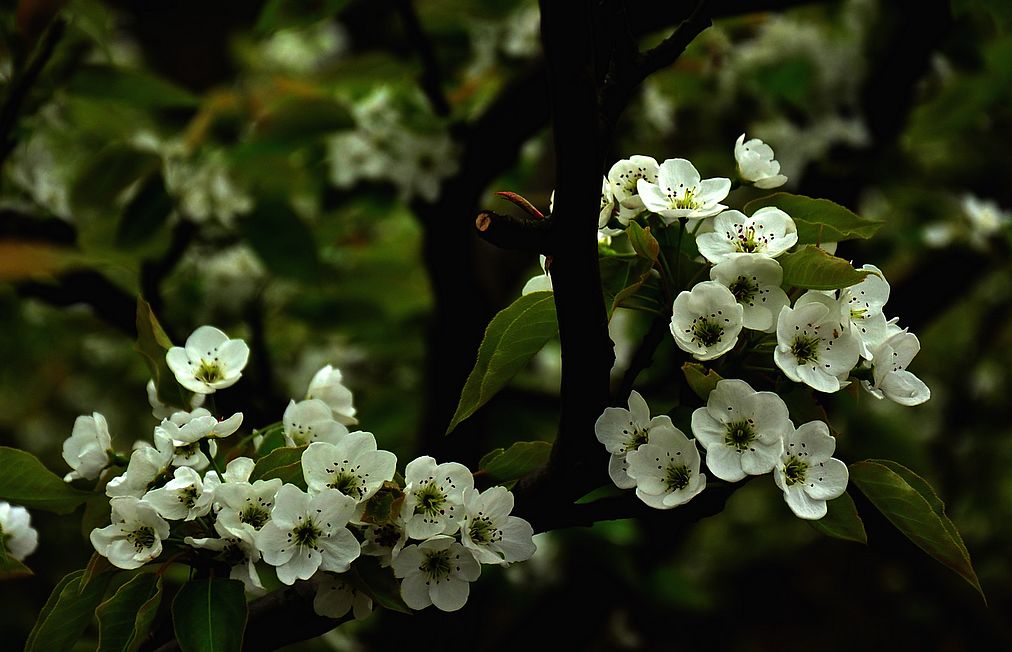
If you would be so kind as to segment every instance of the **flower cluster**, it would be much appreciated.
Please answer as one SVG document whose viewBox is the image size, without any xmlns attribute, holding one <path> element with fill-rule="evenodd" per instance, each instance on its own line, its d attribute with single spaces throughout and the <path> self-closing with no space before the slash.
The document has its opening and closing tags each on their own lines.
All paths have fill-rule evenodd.
<svg viewBox="0 0 1012 652">
<path fill-rule="evenodd" d="M 38 543 L 38 532 L 32 527 L 30 514 L 24 507 L 12 505 L 5 501 L 0 501 L 0 552 L 13 558 L 18 561 L 22 561 L 36 550 Z"/>
<path fill-rule="evenodd" d="M 780 258 L 799 245 L 799 226 L 787 211 L 770 204 L 746 214 L 723 205 L 733 184 L 726 178 L 703 179 L 691 162 L 677 157 L 659 164 L 650 157 L 634 156 L 613 165 L 604 183 L 599 228 L 613 234 L 640 219 L 659 229 L 678 223 L 679 233 L 693 233 L 699 257 L 710 277 L 676 294 L 671 305 L 670 331 L 676 345 L 699 361 L 712 361 L 736 350 L 746 355 L 773 353 L 773 362 L 786 379 L 825 393 L 836 392 L 857 379 L 871 395 L 908 406 L 922 403 L 930 398 L 930 389 L 906 368 L 919 350 L 919 339 L 884 314 L 891 288 L 880 268 L 865 264 L 860 270 L 864 280 L 838 290 L 808 290 L 791 302 Z M 691 415 L 691 439 L 666 416 L 651 417 L 646 401 L 634 390 L 629 397 L 628 409 L 608 407 L 596 422 L 596 436 L 609 452 L 609 474 L 616 487 L 635 490 L 638 497 L 649 506 L 666 510 L 686 502 L 706 488 L 698 443 L 705 452 L 705 466 L 712 475 L 728 483 L 771 472 L 791 509 L 801 518 L 818 519 L 827 513 L 826 501 L 842 495 L 849 479 L 846 465 L 832 457 L 836 444 L 827 424 L 816 420 L 795 427 L 784 401 L 776 393 L 755 390 L 742 379 L 721 379 L 707 396 L 707 403 Z M 739 182 L 765 190 L 786 183 L 770 145 L 741 135 L 734 146 Z M 663 269 L 669 289 L 675 287 L 678 277 Z M 824 250 L 835 251 L 835 243 L 826 243 Z"/>
<path fill-rule="evenodd" d="M 532 526 L 512 514 L 514 496 L 501 485 L 478 491 L 472 473 L 461 464 L 420 457 L 407 464 L 402 482 L 396 482 L 397 459 L 393 452 L 380 449 L 373 433 L 348 429 L 357 424 L 353 398 L 337 369 L 327 365 L 314 376 L 302 401 L 292 400 L 279 422 L 240 438 L 224 453 L 224 442 L 244 425 L 241 412 L 223 419 L 203 407 L 173 411 L 153 428 L 153 443 L 137 442 L 128 461 L 113 450 L 107 420 L 100 414 L 79 417 L 64 447 L 64 457 L 73 470 L 66 480 L 97 480 L 110 498 L 111 524 L 91 531 L 92 546 L 118 568 L 134 569 L 162 558 L 220 566 L 253 593 L 264 591 L 261 575 L 268 567 L 284 585 L 311 579 L 318 590 L 314 606 L 319 614 L 337 618 L 351 611 L 360 618 L 372 611 L 373 594 L 358 574 L 346 574 L 359 557 L 373 557 L 400 582 L 403 602 L 415 610 L 431 605 L 448 612 L 462 608 L 483 564 L 505 565 L 529 559 L 535 552 Z M 165 356 L 179 384 L 201 396 L 229 386 L 238 381 L 249 354 L 245 343 L 205 325 L 192 334 L 184 347 L 172 347 Z M 27 554 L 21 518 L 1 508 L 0 520 L 16 554 Z"/>
</svg>

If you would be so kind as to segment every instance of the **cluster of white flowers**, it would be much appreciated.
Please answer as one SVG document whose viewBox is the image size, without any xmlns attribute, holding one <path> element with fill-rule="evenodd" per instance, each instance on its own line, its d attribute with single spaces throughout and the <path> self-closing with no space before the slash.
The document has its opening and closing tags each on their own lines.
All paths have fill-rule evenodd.
<svg viewBox="0 0 1012 652">
<path fill-rule="evenodd" d="M 650 417 L 646 401 L 634 390 L 629 398 L 629 409 L 607 408 L 595 425 L 596 435 L 610 453 L 609 473 L 618 488 L 635 488 L 637 496 L 646 504 L 657 509 L 669 509 L 688 501 L 705 489 L 706 477 L 700 473 L 701 455 L 694 442 L 699 441 L 706 453 L 705 466 L 715 477 L 728 482 L 737 482 L 749 476 L 773 472 L 774 481 L 783 492 L 786 503 L 797 516 L 807 519 L 820 519 L 827 513 L 826 501 L 840 496 L 845 491 L 849 477 L 847 465 L 831 456 L 835 450 L 835 441 L 824 422 L 812 421 L 795 428 L 784 401 L 775 393 L 755 390 L 741 379 L 720 380 L 710 394 L 706 406 L 693 411 L 690 430 L 696 439 L 690 439 L 665 416 Z"/>
<path fill-rule="evenodd" d="M 363 180 L 391 182 L 398 188 L 401 199 L 405 201 L 417 196 L 432 203 L 438 196 L 441 180 L 458 170 L 457 150 L 449 136 L 443 132 L 422 133 L 408 128 L 400 114 L 393 91 L 385 86 L 376 89 L 353 106 L 352 111 L 358 127 L 355 131 L 334 135 L 328 141 L 328 157 L 330 164 L 330 181 L 339 188 L 349 188 Z"/>
<path fill-rule="evenodd" d="M 935 247 L 942 247 L 964 238 L 972 246 L 978 249 L 986 249 L 990 240 L 1012 226 L 1012 212 L 1001 209 L 995 201 L 977 197 L 971 194 L 965 194 L 960 201 L 962 220 L 931 223 L 924 228 L 923 235 L 926 244 Z"/>
<path fill-rule="evenodd" d="M 260 573 L 269 565 L 283 584 L 312 579 L 318 589 L 314 607 L 319 614 L 339 618 L 351 610 L 360 619 L 372 611 L 370 588 L 345 574 L 361 555 L 373 557 L 401 582 L 401 598 L 413 610 L 432 605 L 447 612 L 461 608 L 467 600 L 470 582 L 478 579 L 481 564 L 507 565 L 530 558 L 535 551 L 532 525 L 513 515 L 513 495 L 502 486 L 477 491 L 472 473 L 461 464 L 419 457 L 406 465 L 403 485 L 394 481 L 398 461 L 392 452 L 379 449 L 373 433 L 348 430 L 357 423 L 352 392 L 343 385 L 341 372 L 329 365 L 316 372 L 302 401 L 292 400 L 280 422 L 259 432 L 276 432 L 299 461 L 301 477 L 264 477 L 253 457 L 222 455 L 228 462 L 221 472 L 218 453 L 220 442 L 237 432 L 244 422 L 241 412 L 222 419 L 203 407 L 173 411 L 153 429 L 153 443 L 137 442 L 121 474 L 108 473 L 105 491 L 110 498 L 111 524 L 91 531 L 93 548 L 119 568 L 135 569 L 164 557 L 186 561 L 199 558 L 229 567 L 230 578 L 242 581 L 251 594 L 264 591 Z M 237 382 L 249 356 L 246 344 L 212 327 L 202 325 L 188 339 L 185 347 L 172 347 L 165 356 L 180 385 L 202 396 Z M 105 470 L 122 466 L 125 460 L 114 452 L 106 418 L 96 413 L 78 418 L 64 448 L 64 458 L 73 470 L 66 480 L 100 480 Z M 15 554 L 27 554 L 27 513 L 10 516 L 0 505 L 0 522 Z M 269 451 L 264 436 L 250 436 L 231 448 L 238 453 L 252 440 L 261 457 Z"/>
<path fill-rule="evenodd" d="M 728 178 L 704 179 L 687 159 L 669 159 L 660 164 L 650 157 L 634 156 L 615 164 L 604 182 L 599 229 L 618 232 L 646 212 L 657 216 L 663 226 L 676 223 L 693 234 L 700 259 L 710 264 L 709 277 L 674 297 L 670 330 L 677 346 L 698 360 L 709 361 L 765 336 L 777 367 L 790 380 L 823 392 L 836 392 L 856 378 L 876 398 L 888 398 L 902 405 L 917 405 L 929 399 L 930 389 L 906 368 L 920 348 L 917 337 L 883 314 L 891 290 L 882 271 L 871 265 L 863 265 L 864 280 L 841 290 L 805 292 L 792 304 L 784 288 L 784 271 L 777 259 L 798 244 L 798 228 L 793 218 L 782 209 L 769 205 L 746 215 L 721 204 L 732 188 Z M 703 490 L 707 479 L 700 472 L 701 459 L 696 440 L 706 450 L 706 469 L 727 483 L 771 472 L 795 515 L 814 520 L 827 514 L 826 501 L 841 495 L 847 486 L 847 466 L 832 457 L 836 444 L 825 422 L 814 421 L 795 427 L 783 400 L 774 393 L 757 391 L 740 379 L 720 380 L 708 396 L 707 405 L 692 413 L 692 440 L 666 416 L 651 417 L 645 400 L 633 390 L 628 409 L 608 407 L 596 422 L 596 436 L 610 454 L 609 474 L 617 488 L 635 489 L 638 497 L 653 508 L 666 509 L 685 503 Z M 786 183 L 771 147 L 757 139 L 746 140 L 743 133 L 733 147 L 740 181 L 764 190 Z M 745 329 L 762 333 L 758 338 L 743 338 Z"/>
</svg>

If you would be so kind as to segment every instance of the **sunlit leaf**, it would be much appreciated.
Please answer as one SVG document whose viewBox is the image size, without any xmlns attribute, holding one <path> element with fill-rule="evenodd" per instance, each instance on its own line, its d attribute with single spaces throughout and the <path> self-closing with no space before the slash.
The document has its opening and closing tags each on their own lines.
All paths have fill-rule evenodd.
<svg viewBox="0 0 1012 652">
<path fill-rule="evenodd" d="M 558 331 L 553 292 L 533 292 L 522 297 L 496 315 L 488 326 L 478 352 L 477 361 L 466 382 L 459 403 L 447 430 L 451 431 L 462 421 L 470 416 L 502 389 Z"/>
<path fill-rule="evenodd" d="M 915 481 L 916 487 L 911 485 L 904 477 L 891 468 L 895 463 L 886 465 L 877 460 L 867 460 L 850 465 L 850 479 L 885 517 L 910 540 L 932 557 L 957 573 L 984 596 L 967 551 L 955 527 L 944 513 L 934 510 L 941 505 L 933 491 L 927 497 L 921 492 L 931 488 L 923 480 Z"/>
<path fill-rule="evenodd" d="M 809 245 L 795 252 L 788 252 L 777 258 L 784 272 L 783 285 L 805 289 L 822 290 L 829 290 L 848 287 L 862 281 L 869 272 L 864 270 L 857 270 L 847 261 L 836 257 L 813 245 Z"/>
<path fill-rule="evenodd" d="M 496 449 L 483 457 L 479 463 L 479 471 L 488 479 L 497 484 L 505 484 L 515 481 L 547 463 L 552 449 L 551 443 L 540 441 L 516 442 L 507 449 Z"/>
<path fill-rule="evenodd" d="M 792 217 L 798 229 L 798 242 L 802 244 L 818 244 L 858 238 L 867 239 L 874 235 L 883 224 L 879 221 L 860 217 L 848 209 L 827 199 L 818 199 L 782 192 L 777 193 L 751 201 L 745 205 L 745 212 L 750 215 L 760 208 L 768 206 L 776 206 Z"/>
<path fill-rule="evenodd" d="M 698 397 L 704 401 L 708 399 L 710 393 L 716 386 L 716 384 L 723 378 L 713 370 L 705 367 L 701 364 L 687 362 L 682 365 L 682 371 L 689 386 Z"/>
</svg>

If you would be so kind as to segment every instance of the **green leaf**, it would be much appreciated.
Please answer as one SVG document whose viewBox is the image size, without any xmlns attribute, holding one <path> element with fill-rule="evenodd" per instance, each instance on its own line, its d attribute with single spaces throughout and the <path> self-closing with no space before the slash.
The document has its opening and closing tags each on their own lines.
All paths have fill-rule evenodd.
<svg viewBox="0 0 1012 652">
<path fill-rule="evenodd" d="M 751 216 L 759 207 L 776 206 L 792 217 L 798 229 L 798 242 L 802 244 L 818 244 L 859 238 L 866 239 L 872 237 L 882 226 L 883 222 L 860 217 L 848 209 L 827 199 L 818 199 L 781 192 L 747 202 L 745 212 Z"/>
<path fill-rule="evenodd" d="M 149 635 L 162 595 L 162 577 L 154 573 L 139 573 L 121 586 L 114 595 L 98 606 L 96 613 L 99 625 L 99 637 L 98 652 L 135 652 Z"/>
<path fill-rule="evenodd" d="M 165 357 L 167 352 L 173 345 L 154 314 L 150 305 L 139 295 L 137 299 L 136 326 L 138 336 L 134 347 L 144 358 L 156 387 L 159 400 L 168 405 L 178 404 L 182 389 L 175 381 L 174 375 L 168 367 Z"/>
<path fill-rule="evenodd" d="M 404 603 L 400 595 L 400 582 L 394 576 L 391 567 L 381 568 L 376 557 L 362 556 L 354 563 L 347 577 L 359 588 L 369 595 L 378 604 L 387 609 L 407 614 L 413 613 L 409 607 Z"/>
<path fill-rule="evenodd" d="M 115 572 L 116 568 L 109 562 L 107 558 L 96 552 L 91 556 L 82 576 L 79 583 L 79 589 L 83 590 L 89 586 L 94 579 L 108 572 Z"/>
<path fill-rule="evenodd" d="M 93 495 L 89 492 L 81 491 L 70 486 L 61 478 L 50 471 L 32 454 L 18 449 L 0 446 L 0 469 L 4 469 L 0 476 L 0 498 L 31 509 L 40 509 L 59 514 L 67 514 L 86 501 Z"/>
<path fill-rule="evenodd" d="M 650 227 L 643 228 L 636 221 L 630 221 L 629 226 L 626 231 L 631 246 L 638 256 L 648 260 L 652 263 L 656 261 L 660 253 L 660 245 L 658 241 L 651 233 Z"/>
<path fill-rule="evenodd" d="M 496 484 L 505 484 L 514 481 L 547 463 L 551 452 L 551 444 L 541 441 L 517 442 L 504 451 L 501 447 L 484 456 L 479 463 L 479 470 Z"/>
<path fill-rule="evenodd" d="M 277 276 L 310 282 L 317 282 L 319 274 L 319 261 L 317 247 L 313 233 L 301 219 L 287 205 L 277 201 L 264 201 L 257 204 L 254 211 L 241 219 L 239 225 L 242 235 L 270 271 Z"/>
<path fill-rule="evenodd" d="M 404 498 L 404 493 L 396 483 L 387 481 L 365 504 L 363 514 L 361 518 L 363 522 L 380 525 L 395 522 L 399 517 Z"/>
<path fill-rule="evenodd" d="M 80 582 L 85 571 L 81 569 L 73 572 L 64 577 L 56 586 L 40 612 L 35 624 L 25 644 L 24 652 L 52 652 L 56 650 L 69 650 L 80 638 L 84 630 L 91 622 L 96 608 L 101 601 L 113 574 L 103 574 L 81 591 Z"/>
<path fill-rule="evenodd" d="M 0 581 L 31 576 L 34 574 L 30 569 L 18 560 L 13 557 L 6 549 L 2 533 L 0 533 Z"/>
<path fill-rule="evenodd" d="M 863 270 L 857 270 L 847 261 L 836 257 L 813 245 L 809 245 L 797 251 L 784 254 L 777 259 L 784 271 L 783 284 L 803 289 L 828 290 L 848 287 L 862 281 L 870 272 Z"/>
<path fill-rule="evenodd" d="M 913 487 L 904 477 L 914 473 L 905 468 L 902 474 L 895 471 L 896 463 L 883 464 L 881 460 L 867 460 L 850 465 L 850 478 L 883 515 L 909 539 L 929 555 L 961 576 L 984 597 L 981 587 L 964 544 L 955 527 L 944 513 L 941 502 L 923 479 L 915 478 Z"/>
<path fill-rule="evenodd" d="M 821 519 L 807 521 L 814 529 L 830 537 L 867 544 L 867 537 L 864 526 L 852 498 L 846 492 L 839 497 L 827 502 L 828 513 Z"/>
<path fill-rule="evenodd" d="M 174 202 L 167 191 L 161 174 L 153 174 L 145 180 L 136 194 L 125 208 L 117 228 L 115 240 L 117 246 L 124 249 L 131 249 L 152 239 L 167 221 L 174 208 Z"/>
<path fill-rule="evenodd" d="M 213 579 L 190 581 L 180 589 L 172 603 L 173 626 L 177 641 L 182 652 L 240 652 L 248 615 L 243 584 L 237 580 Z"/>
<path fill-rule="evenodd" d="M 476 364 L 469 375 L 454 415 L 447 429 L 447 433 L 451 432 L 459 423 L 470 416 L 502 389 L 558 331 L 553 293 L 549 291 L 531 293 L 522 297 L 496 315 L 488 326 L 478 352 Z"/>
<path fill-rule="evenodd" d="M 233 156 L 240 159 L 252 156 L 271 155 L 279 153 L 290 154 L 292 150 L 312 142 L 334 132 L 354 128 L 355 121 L 346 105 L 330 98 L 310 98 L 300 97 L 282 103 L 257 123 L 256 130 L 249 141 L 241 145 L 233 152 Z"/>
<path fill-rule="evenodd" d="M 301 465 L 302 454 L 308 446 L 300 446 L 298 447 L 284 447 L 275 449 L 257 461 L 249 479 L 251 483 L 261 479 L 267 480 L 279 477 L 284 483 L 291 483 L 305 490 L 306 484 Z"/>
<path fill-rule="evenodd" d="M 600 260 L 600 267 L 604 297 L 609 317 L 613 314 L 614 310 L 639 291 L 651 277 L 652 261 L 638 256 L 634 257 L 610 256 Z"/>
<path fill-rule="evenodd" d="M 103 148 L 85 162 L 71 189 L 71 203 L 76 207 L 85 207 L 107 211 L 126 188 L 144 176 L 157 170 L 162 162 L 156 153 L 138 150 L 130 145 L 118 143 Z"/>
<path fill-rule="evenodd" d="M 718 382 L 723 378 L 713 370 L 705 367 L 701 364 L 697 363 L 685 362 L 682 367 L 682 371 L 689 386 L 698 397 L 704 401 L 707 401 L 710 393 L 715 387 Z"/>
<path fill-rule="evenodd" d="M 195 107 L 199 102 L 199 98 L 185 90 L 159 77 L 137 70 L 130 70 L 108 66 L 86 64 L 75 71 L 67 86 L 67 91 L 76 96 L 122 103 L 142 108 Z"/>
</svg>

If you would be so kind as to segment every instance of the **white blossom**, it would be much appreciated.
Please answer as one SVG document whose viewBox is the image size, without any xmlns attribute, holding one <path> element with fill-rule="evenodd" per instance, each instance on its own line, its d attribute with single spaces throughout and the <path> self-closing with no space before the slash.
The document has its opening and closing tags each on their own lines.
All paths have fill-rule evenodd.
<svg viewBox="0 0 1012 652">
<path fill-rule="evenodd" d="M 142 441 L 141 446 L 133 450 L 127 467 L 124 473 L 110 480 L 106 486 L 106 493 L 109 497 L 128 496 L 140 498 L 169 472 L 175 453 L 172 442 L 156 428 L 154 435 L 154 446 Z"/>
<path fill-rule="evenodd" d="M 241 530 L 237 531 L 224 527 L 220 520 L 215 523 L 215 529 L 220 538 L 209 537 L 205 538 L 196 538 L 188 536 L 184 538 L 184 543 L 193 547 L 218 552 L 221 560 L 230 566 L 230 579 L 242 581 L 248 591 L 252 593 L 262 593 L 264 589 L 255 565 L 261 558 L 261 554 L 255 544 L 255 538 L 251 533 Z"/>
<path fill-rule="evenodd" d="M 236 432 L 241 425 L 243 418 L 242 413 L 236 413 L 226 419 L 220 420 L 213 416 L 211 412 L 204 408 L 199 407 L 190 412 L 181 411 L 173 413 L 167 422 L 163 421 L 161 426 L 175 445 L 194 443 L 206 438 L 218 439 L 227 437 Z"/>
<path fill-rule="evenodd" d="M 706 477 L 700 473 L 700 455 L 694 440 L 688 439 L 681 430 L 674 428 L 654 433 L 649 441 L 627 455 L 629 475 L 636 481 L 636 496 L 649 506 L 658 509 L 669 509 L 685 503 L 705 489 Z"/>
<path fill-rule="evenodd" d="M 729 289 L 718 281 L 707 281 L 696 284 L 691 291 L 681 291 L 674 301 L 670 329 L 678 347 L 699 360 L 712 360 L 731 350 L 736 344 L 743 325 L 743 309 Z"/>
<path fill-rule="evenodd" d="M 342 384 L 342 372 L 331 365 L 327 365 L 316 372 L 309 385 L 305 399 L 320 399 L 330 407 L 336 420 L 346 426 L 356 425 L 359 421 L 355 418 L 356 410 L 353 404 L 353 393 Z"/>
<path fill-rule="evenodd" d="M 890 287 L 881 271 L 873 265 L 865 264 L 861 269 L 870 272 L 861 282 L 840 290 L 840 304 L 843 323 L 853 334 L 858 339 L 861 358 L 872 359 L 872 347 L 882 342 L 886 337 L 887 328 L 886 319 L 883 313 L 883 307 L 888 300 L 890 292 Z"/>
<path fill-rule="evenodd" d="M 315 577 L 316 591 L 313 604 L 314 612 L 319 615 L 331 618 L 341 618 L 351 610 L 356 620 L 361 620 L 372 614 L 373 606 L 372 598 L 349 582 L 338 576 L 327 573 L 320 573 Z"/>
<path fill-rule="evenodd" d="M 736 257 L 754 255 L 758 254 L 774 258 L 780 255 L 796 244 L 798 240 L 796 224 L 789 215 L 777 207 L 767 206 L 757 210 L 749 217 L 736 210 L 728 210 L 716 216 L 713 221 L 713 231 L 696 235 L 696 243 L 700 254 L 712 263 L 719 263 Z"/>
<path fill-rule="evenodd" d="M 388 567 L 399 554 L 407 540 L 407 534 L 401 518 L 394 521 L 381 524 L 369 524 L 364 531 L 364 540 L 362 544 L 362 555 L 377 557 L 381 567 Z"/>
<path fill-rule="evenodd" d="M 842 325 L 839 303 L 834 299 L 817 292 L 810 291 L 798 299 L 794 308 L 784 307 L 778 316 L 777 329 L 777 347 L 774 353 L 774 361 L 790 380 L 807 384 L 819 391 L 829 393 L 838 391 L 846 377 L 858 361 L 860 345 L 856 337 Z"/>
<path fill-rule="evenodd" d="M 769 189 L 781 186 L 787 181 L 787 177 L 780 173 L 780 163 L 774 159 L 774 153 L 771 147 L 760 139 L 754 138 L 746 142 L 744 132 L 736 141 L 734 152 L 739 175 L 744 181 L 751 183 L 756 187 L 762 189 Z"/>
<path fill-rule="evenodd" d="M 180 410 L 176 407 L 162 403 L 158 397 L 157 388 L 154 380 L 149 380 L 146 386 L 146 390 L 148 401 L 152 409 L 152 416 L 159 420 L 167 419 Z M 202 406 L 206 398 L 205 394 L 193 393 L 190 400 L 190 410 L 195 409 Z"/>
<path fill-rule="evenodd" d="M 1003 228 L 1012 223 L 1012 214 L 1002 210 L 995 201 L 983 199 L 967 194 L 962 198 L 962 208 L 970 223 L 971 229 L 971 241 L 978 245 L 983 245 L 987 238 L 997 233 Z"/>
<path fill-rule="evenodd" d="M 95 412 L 90 416 L 79 416 L 75 421 L 71 436 L 63 442 L 62 457 L 73 470 L 65 476 L 64 481 L 79 479 L 95 480 L 109 464 L 112 445 L 107 422 L 102 414 Z"/>
<path fill-rule="evenodd" d="M 335 490 L 328 489 L 311 496 L 292 485 L 285 483 L 277 493 L 270 520 L 261 530 L 255 540 L 266 562 L 276 567 L 278 579 L 289 586 L 297 579 L 308 579 L 319 570 L 338 572 L 345 572 L 360 554 L 360 544 L 346 526 L 355 509 L 355 501 Z"/>
<path fill-rule="evenodd" d="M 607 176 L 615 201 L 620 205 L 618 219 L 624 225 L 628 225 L 630 220 L 645 209 L 643 201 L 639 195 L 638 186 L 638 181 L 642 179 L 649 183 L 656 184 L 658 179 L 659 166 L 656 160 L 648 156 L 634 155 L 627 159 L 617 161 L 610 169 Z"/>
<path fill-rule="evenodd" d="M 826 501 L 843 495 L 848 483 L 849 473 L 846 464 L 832 457 L 835 450 L 835 438 L 831 436 L 827 425 L 821 421 L 812 421 L 802 425 L 788 434 L 784 441 L 784 448 L 773 475 L 776 485 L 783 491 L 786 502 L 795 515 L 804 519 L 820 519 L 827 514 Z"/>
<path fill-rule="evenodd" d="M 394 576 L 402 578 L 401 596 L 410 608 L 419 610 L 433 604 L 442 611 L 456 611 L 466 603 L 469 593 L 469 582 L 475 581 L 480 576 L 480 565 L 466 548 L 449 536 L 435 536 L 419 544 L 405 547 L 393 563 Z"/>
<path fill-rule="evenodd" d="M 405 496 L 402 509 L 402 515 L 408 537 L 415 539 L 426 539 L 441 534 L 452 534 L 456 532 L 464 515 L 463 502 L 463 492 L 475 488 L 472 473 L 462 464 L 451 462 L 436 465 L 436 460 L 429 456 L 422 456 L 408 463 L 405 469 Z"/>
<path fill-rule="evenodd" d="M 675 427 L 668 415 L 659 415 L 651 418 L 648 404 L 637 391 L 632 390 L 628 399 L 628 409 L 613 407 L 607 407 L 595 423 L 595 433 L 597 438 L 611 455 L 609 459 L 609 476 L 617 487 L 627 489 L 635 487 L 637 482 L 627 474 L 627 454 L 650 441 L 653 435 L 662 431 L 674 431 Z"/>
<path fill-rule="evenodd" d="M 345 436 L 336 444 L 324 442 L 312 442 L 301 456 L 303 472 L 310 494 L 327 489 L 335 489 L 361 503 L 367 500 L 387 481 L 391 481 L 396 470 L 396 457 L 392 452 L 377 449 L 375 437 L 369 432 L 354 432 Z"/>
<path fill-rule="evenodd" d="M 259 479 L 252 483 L 248 482 L 248 472 L 244 479 L 239 480 L 228 477 L 232 462 L 226 470 L 226 481 L 215 489 L 215 500 L 220 504 L 216 521 L 231 532 L 246 531 L 253 537 L 268 522 L 275 503 L 275 497 L 283 482 L 278 477 L 267 480 Z"/>
<path fill-rule="evenodd" d="M 665 160 L 659 167 L 656 184 L 640 178 L 637 182 L 637 190 L 647 210 L 659 215 L 666 224 L 670 224 L 679 218 L 697 219 L 714 216 L 728 207 L 720 203 L 729 194 L 731 182 L 726 178 L 714 178 L 702 180 L 696 168 L 686 159 L 677 158 Z"/>
<path fill-rule="evenodd" d="M 544 255 L 539 255 L 539 261 L 543 274 L 537 275 L 527 281 L 522 290 L 522 295 L 530 294 L 534 292 L 547 291 L 553 291 L 553 286 L 551 277 L 547 265 L 547 257 Z"/>
<path fill-rule="evenodd" d="M 183 466 L 175 469 L 173 479 L 169 481 L 162 487 L 149 491 L 144 495 L 143 500 L 152 505 L 158 512 L 160 516 L 168 520 L 193 520 L 201 516 L 208 514 L 211 508 L 213 493 L 204 495 L 202 480 L 198 472 L 191 468 Z"/>
<path fill-rule="evenodd" d="M 695 410 L 692 415 L 691 424 L 692 432 L 706 451 L 706 466 L 715 476 L 725 481 L 736 482 L 748 475 L 759 475 L 772 471 L 781 454 L 783 438 L 793 430 L 787 406 L 777 394 L 766 391 L 757 392 L 746 382 L 736 379 L 726 379 L 718 382 L 709 395 L 706 406 Z"/>
<path fill-rule="evenodd" d="M 930 399 L 930 390 L 922 380 L 905 369 L 920 350 L 920 344 L 917 336 L 904 329 L 900 331 L 898 327 L 885 341 L 872 349 L 872 367 L 873 381 L 862 380 L 862 384 L 868 392 L 877 398 L 887 398 L 901 405 L 912 406 L 921 404 Z"/>
<path fill-rule="evenodd" d="M 529 522 L 519 517 L 510 516 L 514 506 L 514 495 L 504 487 L 494 486 L 480 493 L 473 488 L 464 492 L 463 501 L 465 514 L 461 530 L 461 542 L 473 555 L 478 562 L 506 566 L 513 562 L 524 561 L 532 557 L 536 550 L 533 540 L 533 529 Z"/>
<path fill-rule="evenodd" d="M 298 402 L 291 400 L 285 411 L 282 418 L 286 446 L 302 446 L 317 441 L 336 443 L 348 434 L 348 428 L 334 419 L 332 410 L 326 403 L 318 399 L 310 399 Z"/>
<path fill-rule="evenodd" d="M 789 304 L 789 298 L 781 286 L 783 278 L 783 271 L 778 261 L 762 256 L 741 256 L 726 260 L 713 266 L 710 271 L 710 280 L 719 282 L 729 289 L 743 309 L 743 328 L 772 333 L 776 328 L 776 320 L 781 309 Z"/>
<path fill-rule="evenodd" d="M 108 559 L 116 567 L 128 570 L 137 568 L 157 558 L 162 552 L 162 540 L 168 537 L 170 528 L 168 523 L 160 516 L 152 505 L 132 496 L 117 496 L 110 501 L 112 524 L 103 528 L 95 528 L 90 535 L 90 541 L 97 552 Z"/>
<path fill-rule="evenodd" d="M 184 347 L 172 347 L 166 354 L 167 363 L 180 385 L 191 391 L 202 394 L 210 394 L 233 385 L 238 381 L 248 360 L 249 348 L 242 339 L 229 339 L 225 333 L 211 326 L 201 326 L 190 335 Z"/>
<path fill-rule="evenodd" d="M 32 527 L 30 513 L 24 507 L 12 505 L 5 501 L 0 500 L 0 543 L 7 554 L 17 560 L 22 561 L 36 550 L 38 545 L 38 532 Z"/>
</svg>

